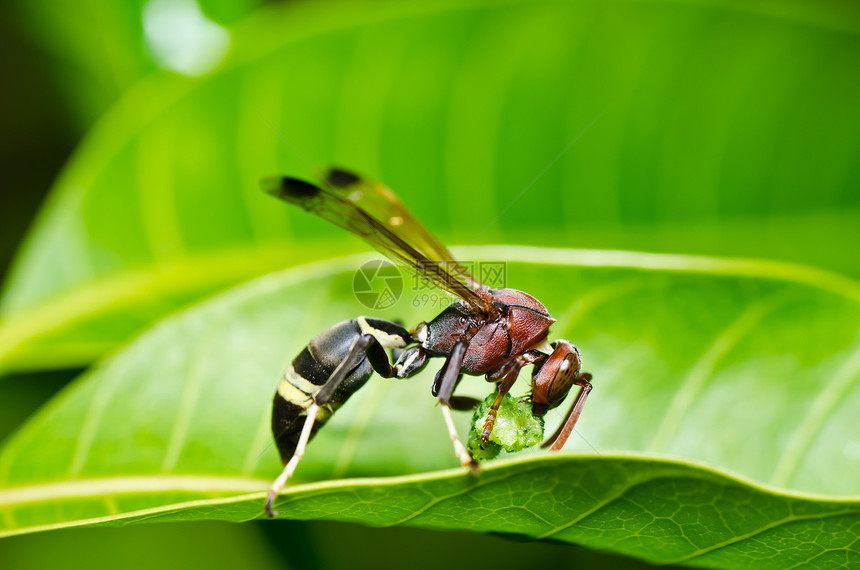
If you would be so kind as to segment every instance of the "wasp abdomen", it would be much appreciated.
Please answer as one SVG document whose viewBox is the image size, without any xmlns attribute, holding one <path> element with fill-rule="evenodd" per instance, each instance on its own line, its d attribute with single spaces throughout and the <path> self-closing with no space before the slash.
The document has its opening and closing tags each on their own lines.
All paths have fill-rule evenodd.
<svg viewBox="0 0 860 570">
<path fill-rule="evenodd" d="M 340 363 L 346 360 L 354 343 L 365 334 L 371 334 L 385 347 L 402 347 L 410 340 L 409 333 L 399 325 L 379 319 L 361 317 L 339 323 L 313 338 L 308 345 L 296 357 L 284 373 L 273 400 L 272 429 L 282 460 L 285 464 L 294 454 L 308 410 L 314 402 L 314 397 L 326 383 Z M 351 395 L 361 388 L 370 379 L 374 368 L 365 356 L 349 371 L 328 402 L 321 406 L 313 426 L 312 436 Z"/>
</svg>

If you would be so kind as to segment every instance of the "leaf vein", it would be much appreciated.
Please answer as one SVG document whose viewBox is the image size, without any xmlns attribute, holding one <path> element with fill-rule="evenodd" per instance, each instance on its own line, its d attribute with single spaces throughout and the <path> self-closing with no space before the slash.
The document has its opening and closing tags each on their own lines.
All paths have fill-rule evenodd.
<svg viewBox="0 0 860 570">
<path fill-rule="evenodd" d="M 184 443 L 187 438 L 195 406 L 200 396 L 200 392 L 203 381 L 202 366 L 207 361 L 205 357 L 214 340 L 219 327 L 213 323 L 192 354 L 188 362 L 188 374 L 183 388 L 180 402 L 168 441 L 161 467 L 162 472 L 171 472 L 176 466 Z"/>
<path fill-rule="evenodd" d="M 860 380 L 860 350 L 855 350 L 833 377 L 828 386 L 821 390 L 812 405 L 810 411 L 799 424 L 778 464 L 771 478 L 771 483 L 777 485 L 786 486 L 797 469 L 803 456 L 809 451 L 816 435 L 820 432 L 831 413 L 844 399 L 849 390 Z"/>
<path fill-rule="evenodd" d="M 537 540 L 542 540 L 574 526 L 580 522 L 616 501 L 624 497 L 630 491 L 640 485 L 651 482 L 662 477 L 655 477 L 653 478 L 648 478 L 629 484 L 613 495 L 601 501 L 589 509 L 585 511 L 578 516 L 564 524 L 556 527 L 551 531 L 541 535 L 537 536 Z"/>
<path fill-rule="evenodd" d="M 446 495 L 439 496 L 429 501 L 422 507 L 418 509 L 405 518 L 388 524 L 387 526 L 394 526 L 403 524 L 414 519 L 427 511 L 434 506 L 439 504 L 444 501 L 469 493 L 476 489 L 484 487 L 501 482 L 505 482 L 506 478 L 498 478 L 483 480 L 453 493 Z M 517 476 L 540 470 L 540 466 L 527 469 L 517 472 Z"/>
<path fill-rule="evenodd" d="M 79 474 L 89 455 L 90 448 L 97 435 L 97 429 L 114 392 L 118 387 L 126 371 L 124 367 L 111 374 L 102 375 L 103 380 L 96 386 L 94 396 L 87 412 L 75 447 L 75 451 L 68 472 L 71 477 L 75 477 Z"/>
<path fill-rule="evenodd" d="M 775 303 L 758 302 L 741 313 L 739 317 L 720 333 L 708 348 L 694 364 L 676 392 L 663 418 L 649 447 L 653 451 L 665 451 L 696 400 L 701 394 L 707 382 L 712 376 L 718 364 L 738 343 L 773 308 Z"/>
<path fill-rule="evenodd" d="M 723 542 L 709 546 L 676 558 L 662 561 L 663 564 L 677 564 L 733 545 L 779 527 L 796 522 L 800 522 L 810 520 L 839 517 L 849 515 L 860 516 L 857 510 L 844 510 L 827 513 L 822 513 L 787 517 L 769 524 L 765 525 L 747 533 L 735 536 Z"/>
</svg>

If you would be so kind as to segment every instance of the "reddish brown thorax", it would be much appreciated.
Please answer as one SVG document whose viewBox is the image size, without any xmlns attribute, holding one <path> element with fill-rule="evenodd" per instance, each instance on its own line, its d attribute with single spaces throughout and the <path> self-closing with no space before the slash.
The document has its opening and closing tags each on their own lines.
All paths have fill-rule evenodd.
<svg viewBox="0 0 860 570">
<path fill-rule="evenodd" d="M 472 314 L 468 306 L 459 301 L 449 307 L 427 325 L 427 337 L 422 344 L 433 355 L 447 355 L 456 341 L 462 338 L 469 341 L 462 368 L 463 372 L 474 375 L 484 374 L 499 366 L 508 359 L 523 352 L 546 339 L 549 327 L 555 321 L 549 314 L 545 306 L 532 296 L 514 289 L 491 289 L 485 286 L 477 291 L 479 295 L 492 303 L 496 310 L 495 314 L 482 318 Z"/>
</svg>

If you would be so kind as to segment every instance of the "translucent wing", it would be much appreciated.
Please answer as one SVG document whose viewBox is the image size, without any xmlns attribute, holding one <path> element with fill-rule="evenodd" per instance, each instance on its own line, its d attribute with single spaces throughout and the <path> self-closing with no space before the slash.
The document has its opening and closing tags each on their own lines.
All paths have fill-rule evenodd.
<svg viewBox="0 0 860 570">
<path fill-rule="evenodd" d="M 390 190 L 381 184 L 366 181 L 355 175 L 342 170 L 333 169 L 328 174 L 322 187 L 294 178 L 266 178 L 261 181 L 262 189 L 272 195 L 293 204 L 357 235 L 386 256 L 404 265 L 465 302 L 477 313 L 488 314 L 492 309 L 491 304 L 475 292 L 481 285 L 466 268 L 454 260 L 449 251 L 425 229 Z"/>
<path fill-rule="evenodd" d="M 459 280 L 474 290 L 482 285 L 468 269 L 457 261 L 447 248 L 420 223 L 389 188 L 377 182 L 365 179 L 346 171 L 338 169 L 331 169 L 326 176 L 326 187 L 330 188 L 344 197 L 385 224 L 389 230 L 411 245 L 428 259 L 439 263 L 449 273 L 456 275 Z"/>
</svg>

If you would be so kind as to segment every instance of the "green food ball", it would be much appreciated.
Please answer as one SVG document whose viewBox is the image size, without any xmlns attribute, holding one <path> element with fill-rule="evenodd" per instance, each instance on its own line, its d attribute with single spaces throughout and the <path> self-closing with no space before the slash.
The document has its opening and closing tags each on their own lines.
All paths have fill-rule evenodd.
<svg viewBox="0 0 860 570">
<path fill-rule="evenodd" d="M 489 442 L 483 442 L 480 437 L 489 411 L 496 398 L 496 394 L 492 393 L 485 398 L 475 411 L 472 419 L 467 446 L 475 459 L 481 461 L 495 458 L 503 448 L 506 452 L 517 452 L 535 445 L 543 440 L 544 434 L 544 421 L 542 417 L 536 417 L 532 414 L 531 403 L 526 400 L 517 400 L 506 394 L 501 403 Z"/>
</svg>

